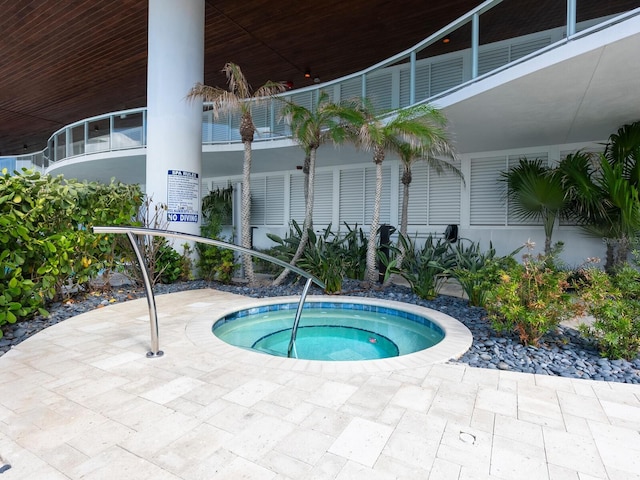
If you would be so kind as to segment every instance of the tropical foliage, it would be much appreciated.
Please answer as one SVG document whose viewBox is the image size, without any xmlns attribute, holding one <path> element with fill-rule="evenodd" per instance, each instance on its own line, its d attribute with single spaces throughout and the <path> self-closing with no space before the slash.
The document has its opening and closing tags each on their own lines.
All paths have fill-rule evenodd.
<svg viewBox="0 0 640 480">
<path fill-rule="evenodd" d="M 604 239 L 607 248 L 605 269 L 610 273 L 626 261 L 630 250 L 640 231 L 640 197 L 639 193 L 640 181 L 640 121 L 622 126 L 616 133 L 611 135 L 603 153 L 596 155 L 591 155 L 581 151 L 566 157 L 559 165 L 565 191 L 572 214 L 587 234 Z"/>
<path fill-rule="evenodd" d="M 338 293 L 341 289 L 344 278 L 359 280 L 363 279 L 366 254 L 366 237 L 362 229 L 357 226 L 353 228 L 345 224 L 347 234 L 342 234 L 339 230 L 335 232 L 328 225 L 318 236 L 311 229 L 307 233 L 308 242 L 303 256 L 300 260 L 299 265 L 310 273 L 321 279 L 326 285 L 325 292 L 330 293 Z M 276 243 L 276 246 L 269 250 L 269 254 L 284 261 L 289 261 L 298 249 L 302 235 L 302 228 L 294 220 L 288 236 L 282 238 L 274 234 L 268 234 L 269 238 Z"/>
<path fill-rule="evenodd" d="M 412 239 L 399 234 L 399 247 L 392 247 L 396 254 L 396 258 L 388 262 L 386 275 L 397 274 L 403 277 L 410 285 L 412 292 L 424 299 L 430 300 L 435 298 L 438 294 L 446 279 L 450 269 L 455 266 L 455 259 L 449 248 L 449 242 L 441 238 L 436 239 L 430 234 L 426 239 L 422 247 L 418 248 Z M 397 256 L 401 250 L 406 253 L 402 268 L 397 267 Z"/>
<path fill-rule="evenodd" d="M 328 92 L 320 91 L 316 105 L 310 109 L 287 100 L 280 113 L 286 123 L 290 126 L 292 135 L 295 141 L 301 146 L 305 153 L 305 161 L 303 170 L 305 175 L 304 189 L 305 193 L 305 215 L 302 230 L 302 235 L 296 251 L 290 261 L 291 265 L 295 265 L 302 256 L 308 245 L 309 238 L 308 233 L 312 227 L 313 217 L 314 189 L 315 174 L 317 151 L 319 147 L 327 141 L 332 141 L 335 145 L 343 142 L 347 135 L 347 128 L 339 121 L 345 107 L 330 102 Z M 288 276 L 289 270 L 285 269 L 274 281 L 274 285 L 279 285 Z"/>
<path fill-rule="evenodd" d="M 544 253 L 549 256 L 552 246 L 552 236 L 555 223 L 560 216 L 567 216 L 569 203 L 566 196 L 561 174 L 558 169 L 549 167 L 542 159 L 529 159 L 525 157 L 520 159 L 517 165 L 506 172 L 502 172 L 502 178 L 507 184 L 507 195 L 510 208 L 514 215 L 524 221 L 541 221 L 544 227 L 545 237 Z"/>
<path fill-rule="evenodd" d="M 103 184 L 65 180 L 61 177 L 44 176 L 36 172 L 24 171 L 11 176 L 5 169 L 0 177 L 0 325 L 27 318 L 44 309 L 47 301 L 64 296 L 68 285 L 83 289 L 102 271 L 112 269 L 131 249 L 121 249 L 114 236 L 93 234 L 93 225 L 130 225 L 143 199 L 138 186 L 118 183 Z"/>
<path fill-rule="evenodd" d="M 218 240 L 226 240 L 221 235 L 223 225 L 229 223 L 232 212 L 232 193 L 234 189 L 230 186 L 223 189 L 217 189 L 210 192 L 202 199 L 202 209 L 203 223 L 201 227 L 201 235 L 206 238 Z M 197 266 L 200 277 L 208 281 L 217 280 L 223 283 L 230 283 L 238 266 L 235 262 L 234 251 L 202 243 L 196 243 L 196 250 L 198 254 Z"/>
<path fill-rule="evenodd" d="M 382 116 L 377 114 L 370 101 L 365 98 L 344 112 L 342 119 L 351 127 L 356 145 L 373 153 L 373 161 L 376 167 L 376 182 L 373 212 L 370 224 L 370 231 L 367 252 L 367 263 L 366 280 L 371 283 L 376 282 L 378 277 L 376 270 L 377 254 L 377 239 L 380 222 L 380 209 L 383 183 L 382 164 L 388 152 L 399 152 L 404 144 L 414 149 L 423 149 L 421 153 L 426 154 L 431 151 L 440 151 L 452 152 L 444 128 L 445 122 L 440 112 L 430 105 L 420 105 L 404 109 L 390 115 Z"/>
<path fill-rule="evenodd" d="M 239 66 L 233 63 L 227 63 L 222 70 L 227 77 L 228 89 L 197 84 L 191 90 L 188 95 L 189 98 L 197 97 L 201 98 L 206 102 L 211 102 L 211 106 L 215 119 L 222 113 L 229 114 L 237 113 L 241 115 L 239 131 L 244 147 L 243 176 L 241 200 L 241 242 L 243 247 L 251 249 L 251 230 L 250 226 L 251 208 L 250 179 L 252 156 L 252 144 L 256 129 L 252 119 L 251 108 L 261 102 L 270 101 L 272 96 L 285 90 L 284 84 L 269 81 L 255 91 L 252 90 Z M 250 283 L 255 283 L 255 278 L 251 256 L 244 253 L 243 258 L 244 274 Z"/>
</svg>

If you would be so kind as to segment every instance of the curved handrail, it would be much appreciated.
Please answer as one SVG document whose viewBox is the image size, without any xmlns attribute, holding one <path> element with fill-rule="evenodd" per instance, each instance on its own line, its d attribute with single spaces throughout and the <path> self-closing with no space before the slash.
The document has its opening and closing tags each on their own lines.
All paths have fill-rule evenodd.
<svg viewBox="0 0 640 480">
<path fill-rule="evenodd" d="M 288 269 L 308 279 L 307 280 L 296 311 L 288 353 L 289 358 L 294 350 L 297 329 L 306 296 L 312 282 L 325 289 L 325 284 L 314 276 L 295 266 L 264 253 L 226 242 L 202 237 L 196 235 L 179 232 L 131 226 L 94 226 L 92 230 L 96 233 L 105 233 L 126 234 L 131 244 L 141 269 L 149 310 L 151 334 L 151 350 L 147 353 L 147 357 L 155 357 L 162 356 L 164 352 L 159 349 L 159 329 L 154 295 L 147 269 L 142 254 L 133 235 L 144 235 L 159 236 L 187 240 L 228 249 L 260 258 Z"/>
</svg>

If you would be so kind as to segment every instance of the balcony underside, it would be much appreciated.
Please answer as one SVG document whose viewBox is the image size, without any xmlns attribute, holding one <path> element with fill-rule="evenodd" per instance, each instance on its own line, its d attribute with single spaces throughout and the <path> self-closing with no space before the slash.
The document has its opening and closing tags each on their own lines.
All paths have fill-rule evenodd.
<svg viewBox="0 0 640 480">
<path fill-rule="evenodd" d="M 635 16 L 615 26 L 570 42 L 498 73 L 479 80 L 435 101 L 448 118 L 460 153 L 480 152 L 546 145 L 565 144 L 604 140 L 621 125 L 637 120 L 640 115 L 640 96 L 637 91 L 640 68 L 636 53 L 640 50 L 640 18 Z M 50 167 L 50 173 L 92 180 L 108 181 L 112 177 L 128 182 L 144 183 L 145 169 L 145 148 L 65 159 Z M 302 164 L 303 157 L 298 147 L 286 141 L 254 142 L 252 171 L 256 173 L 291 170 Z M 242 144 L 237 144 L 203 146 L 203 178 L 239 175 L 242 169 Z M 329 145 L 322 148 L 318 158 L 319 165 L 327 166 L 371 161 L 369 153 L 356 151 L 352 146 L 333 147 Z"/>
</svg>

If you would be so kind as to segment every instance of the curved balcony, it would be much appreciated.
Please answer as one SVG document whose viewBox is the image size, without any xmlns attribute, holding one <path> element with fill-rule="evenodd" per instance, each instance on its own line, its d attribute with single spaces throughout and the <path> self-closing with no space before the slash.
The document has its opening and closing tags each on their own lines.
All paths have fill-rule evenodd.
<svg viewBox="0 0 640 480">
<path fill-rule="evenodd" d="M 632 16 L 640 15 L 640 8 L 625 13 L 590 19 L 577 23 L 580 1 L 567 0 L 567 14 L 563 26 L 529 31 L 513 38 L 496 38 L 494 33 L 485 35 L 494 41 L 481 42 L 481 17 L 484 31 L 492 32 L 492 26 L 504 21 L 499 13 L 502 0 L 488 0 L 411 48 L 362 71 L 333 81 L 284 93 L 283 97 L 310 108 L 314 106 L 319 90 L 327 91 L 332 101 L 356 97 L 368 97 L 379 112 L 389 111 L 428 101 L 435 102 L 449 94 L 573 40 L 605 28 Z M 76 165 L 88 159 L 144 157 L 146 153 L 146 107 L 110 113 L 82 120 L 56 131 L 49 139 L 47 147 L 43 151 L 11 157 L 0 157 L 0 168 L 13 160 L 15 168 L 32 167 L 47 171 L 63 163 Z M 238 131 L 239 119 L 238 115 L 222 116 L 216 120 L 205 103 L 203 114 L 202 132 L 203 150 L 234 151 L 242 148 Z M 273 147 L 287 145 L 277 140 L 288 139 L 287 126 L 278 119 L 279 102 L 275 99 L 269 104 L 256 105 L 251 110 L 257 130 L 255 142 L 272 142 Z M 449 38 L 456 38 L 455 46 L 442 41 Z M 559 19 L 549 19 L 557 25 Z M 268 148 L 268 144 L 257 147 Z"/>
</svg>

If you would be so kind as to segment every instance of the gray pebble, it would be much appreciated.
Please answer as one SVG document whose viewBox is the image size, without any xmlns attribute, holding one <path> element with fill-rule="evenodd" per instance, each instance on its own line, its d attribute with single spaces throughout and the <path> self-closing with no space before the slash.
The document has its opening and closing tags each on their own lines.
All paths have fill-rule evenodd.
<svg viewBox="0 0 640 480">
<path fill-rule="evenodd" d="M 471 365 L 475 367 L 495 369 L 507 367 L 511 371 L 632 383 L 640 384 L 640 357 L 631 361 L 602 359 L 592 343 L 582 338 L 576 330 L 561 326 L 556 331 L 545 336 L 539 347 L 521 345 L 516 337 L 507 334 L 499 335 L 493 330 L 483 308 L 468 306 L 466 300 L 442 295 L 431 301 L 425 301 L 412 294 L 408 288 L 394 285 L 384 289 L 363 289 L 360 282 L 348 280 L 343 283 L 343 295 L 390 299 L 423 306 L 446 313 L 459 320 L 471 330 L 474 340 L 472 347 L 458 359 L 450 362 Z M 0 356 L 25 337 L 75 315 L 89 311 L 100 305 L 109 305 L 111 296 L 119 302 L 132 298 L 144 297 L 144 290 L 131 287 L 125 287 L 113 291 L 104 296 L 88 296 L 73 303 L 54 303 L 46 307 L 52 315 L 47 318 L 37 317 L 32 320 L 11 325 L 3 325 L 4 338 L 0 338 Z M 165 285 L 155 285 L 154 291 L 159 294 L 202 288 L 212 288 L 257 298 L 276 296 L 299 295 L 304 287 L 299 283 L 286 284 L 278 287 L 255 287 L 231 285 L 195 281 Z M 323 293 L 314 286 L 309 293 L 317 296 Z"/>
</svg>

